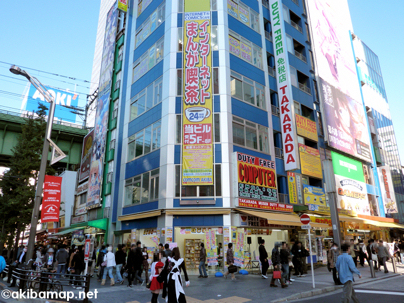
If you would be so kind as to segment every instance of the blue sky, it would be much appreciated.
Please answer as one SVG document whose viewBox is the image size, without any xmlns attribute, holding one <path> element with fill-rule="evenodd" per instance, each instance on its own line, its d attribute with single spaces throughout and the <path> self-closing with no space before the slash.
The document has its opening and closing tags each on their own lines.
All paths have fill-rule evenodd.
<svg viewBox="0 0 404 303">
<path fill-rule="evenodd" d="M 99 10 L 99 0 L 72 0 L 66 1 L 24 0 L 17 3 L 13 1 L 0 1 L 0 110 L 16 111 L 21 107 L 21 96 L 27 83 L 24 78 L 12 75 L 8 70 L 9 65 L 1 62 L 11 63 L 78 79 L 90 81 Z M 379 1 L 375 0 L 348 0 L 355 33 L 379 56 L 397 139 L 403 163 L 404 157 L 404 110 L 401 93 L 404 82 L 404 61 L 402 53 L 404 46 L 403 34 L 399 21 L 404 14 L 404 0 Z M 84 106 L 90 83 L 72 79 L 68 79 L 27 69 L 31 74 L 39 79 L 44 84 L 64 89 L 74 90 L 74 83 L 79 94 L 79 106 Z"/>
<path fill-rule="evenodd" d="M 21 96 L 27 83 L 23 77 L 14 75 L 9 72 L 9 64 L 1 62 L 11 63 L 21 66 L 49 72 L 82 80 L 90 81 L 97 28 L 100 0 L 85 1 L 81 0 L 55 1 L 35 0 L 24 0 L 22 1 L 0 1 L 0 110 L 18 111 L 21 105 Z M 45 85 L 73 91 L 76 84 L 76 91 L 79 95 L 79 106 L 84 107 L 90 84 L 82 81 L 60 77 L 26 69 L 32 76 L 36 77 Z M 81 118 L 76 121 L 81 122 Z"/>
<path fill-rule="evenodd" d="M 404 165 L 404 108 L 403 104 L 404 68 L 404 57 L 401 51 L 404 49 L 403 30 L 400 25 L 400 21 L 404 13 L 404 0 L 390 0 L 386 1 L 372 0 L 348 0 L 354 32 L 379 58 L 391 113 L 397 141 L 398 143 L 401 161 Z"/>
</svg>

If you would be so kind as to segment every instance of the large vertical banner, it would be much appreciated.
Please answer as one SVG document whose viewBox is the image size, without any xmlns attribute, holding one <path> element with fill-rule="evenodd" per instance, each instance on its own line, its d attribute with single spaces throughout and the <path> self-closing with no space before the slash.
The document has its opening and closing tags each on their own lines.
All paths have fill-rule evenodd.
<svg viewBox="0 0 404 303">
<path fill-rule="evenodd" d="M 270 14 L 271 18 L 272 32 L 274 39 L 274 46 L 278 93 L 281 123 L 285 170 L 288 171 L 299 169 L 299 162 L 298 147 L 295 120 L 293 101 L 291 81 L 288 58 L 288 52 L 286 48 L 286 34 L 284 24 L 282 4 L 282 0 L 270 0 Z"/>
<path fill-rule="evenodd" d="M 100 79 L 98 94 L 98 99 L 94 132 L 94 138 L 92 150 L 88 195 L 87 198 L 87 207 L 90 208 L 98 207 L 101 202 L 101 191 L 103 176 L 106 139 L 108 124 L 109 109 L 112 77 L 114 60 L 115 43 L 117 24 L 117 19 L 118 15 L 115 3 L 108 13 L 106 21 L 106 26 L 101 64 Z"/>
<path fill-rule="evenodd" d="M 388 166 L 382 166 L 377 168 L 380 182 L 383 186 L 381 186 L 382 195 L 384 208 L 386 214 L 398 213 L 398 210 L 396 202 L 395 193 L 392 180 L 390 169 Z"/>
<path fill-rule="evenodd" d="M 352 48 L 350 35 L 351 23 L 347 0 L 311 0 L 307 2 L 313 42 L 313 46 L 320 87 L 320 92 L 325 120 L 325 128 L 329 146 L 367 161 L 371 161 L 370 143 L 366 118 L 361 96 L 354 55 Z"/>
<path fill-rule="evenodd" d="M 291 172 L 287 172 L 288 183 L 289 199 L 290 204 L 298 204 L 298 198 L 296 182 L 296 177 L 295 173 Z"/>
<path fill-rule="evenodd" d="M 182 185 L 213 185 L 213 155 L 212 132 L 212 95 L 211 78 L 212 72 L 211 31 L 210 0 L 204 0 L 194 1 L 192 0 L 184 0 L 184 9 L 185 13 L 184 18 L 184 72 L 183 119 L 183 140 L 182 161 L 183 165 L 182 174 Z"/>
<path fill-rule="evenodd" d="M 93 130 L 87 134 L 84 138 L 83 143 L 81 161 L 79 178 L 79 182 L 81 182 L 86 179 L 89 178 L 90 172 L 91 159 L 92 151 L 92 146 L 94 138 L 94 130 Z"/>
<path fill-rule="evenodd" d="M 62 177 L 52 176 L 45 175 L 43 193 L 42 207 L 41 214 L 41 223 L 48 222 L 59 222 L 59 216 L 61 197 L 61 191 Z"/>
</svg>

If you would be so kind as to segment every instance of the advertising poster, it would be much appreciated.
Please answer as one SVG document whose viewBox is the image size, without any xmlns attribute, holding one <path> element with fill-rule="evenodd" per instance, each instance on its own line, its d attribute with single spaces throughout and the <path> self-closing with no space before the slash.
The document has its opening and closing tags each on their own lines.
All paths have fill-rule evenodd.
<svg viewBox="0 0 404 303">
<path fill-rule="evenodd" d="M 286 34 L 284 26 L 283 9 L 282 10 L 283 5 L 281 0 L 269 0 L 273 40 L 279 42 L 274 44 L 274 48 L 276 67 L 276 80 L 278 89 L 278 93 L 280 112 L 280 116 L 282 135 L 282 145 L 284 153 L 284 163 L 285 171 L 295 170 L 300 168 L 298 152 L 298 146 L 294 111 L 292 89 L 288 58 L 288 51 L 286 48 Z"/>
<path fill-rule="evenodd" d="M 296 120 L 297 134 L 301 136 L 312 140 L 317 142 L 318 140 L 318 136 L 317 131 L 316 122 L 302 116 L 295 114 Z"/>
<path fill-rule="evenodd" d="M 182 185 L 213 185 L 213 149 L 212 138 L 213 106 L 212 85 L 211 83 L 212 73 L 211 29 L 210 0 L 201 0 L 197 1 L 185 0 L 184 5 L 184 74 L 183 118 Z"/>
<path fill-rule="evenodd" d="M 230 34 L 229 37 L 229 49 L 230 53 L 231 53 L 238 57 L 240 56 L 240 41 L 232 36 Z"/>
<path fill-rule="evenodd" d="M 296 178 L 297 194 L 299 202 L 299 204 L 303 204 L 303 197 L 302 182 L 302 178 L 300 174 L 295 174 Z"/>
<path fill-rule="evenodd" d="M 370 209 L 369 205 L 366 185 L 363 172 L 363 167 L 361 162 L 357 161 L 333 151 L 331 151 L 332 160 L 337 192 L 337 207 L 345 210 L 352 211 L 358 214 L 370 215 Z"/>
<path fill-rule="evenodd" d="M 238 19 L 238 4 L 234 2 L 231 0 L 227 0 L 227 4 L 228 14 L 237 19 Z"/>
<path fill-rule="evenodd" d="M 320 96 L 322 100 L 325 128 L 328 138 L 328 144 L 332 147 L 367 161 L 371 161 L 370 145 L 366 118 L 359 86 L 354 55 L 352 50 L 350 32 L 352 28 L 347 1 L 335 0 L 314 0 L 307 1 L 309 16 L 311 23 L 311 29 L 317 69 L 320 80 Z"/>
<path fill-rule="evenodd" d="M 299 143 L 299 150 L 301 166 L 301 174 L 306 175 L 317 178 L 322 179 L 322 169 L 321 165 L 320 152 L 316 149 L 307 146 Z"/>
<path fill-rule="evenodd" d="M 138 9 L 137 16 L 139 16 L 149 5 L 152 1 L 153 0 L 138 0 Z"/>
<path fill-rule="evenodd" d="M 118 4 L 117 6 L 120 11 L 121 9 L 121 11 L 126 13 L 128 9 L 128 0 L 118 0 Z"/>
<path fill-rule="evenodd" d="M 292 204 L 298 204 L 298 199 L 296 183 L 296 177 L 295 173 L 291 172 L 287 172 L 288 184 L 289 198 L 289 202 Z"/>
<path fill-rule="evenodd" d="M 381 186 L 382 195 L 384 208 L 386 214 L 390 214 L 397 213 L 398 211 L 396 202 L 395 193 L 393 185 L 392 180 L 390 169 L 388 166 L 383 166 L 376 168 L 378 169 L 378 173 Z"/>
<path fill-rule="evenodd" d="M 173 228 L 171 227 L 167 227 L 166 231 L 166 235 L 165 242 L 167 243 L 171 243 L 173 240 Z"/>
<path fill-rule="evenodd" d="M 277 202 L 278 200 L 276 179 L 277 180 L 275 164 L 275 161 L 268 160 L 245 154 L 236 152 L 234 154 L 236 158 L 238 181 L 238 195 L 239 199 L 245 201 L 246 199 L 258 201 Z"/>
<path fill-rule="evenodd" d="M 247 26 L 250 26 L 249 10 L 248 7 L 247 7 L 241 3 L 239 3 L 238 9 L 239 15 L 239 19 L 241 22 Z"/>
<path fill-rule="evenodd" d="M 214 229 L 208 229 L 205 234 L 206 252 L 207 256 L 207 260 L 208 266 L 218 265 L 217 254 L 216 235 L 216 230 Z"/>
<path fill-rule="evenodd" d="M 72 239 L 71 244 L 76 246 L 80 246 L 85 244 L 85 238 L 84 231 L 82 228 L 81 230 L 77 230 L 72 232 Z"/>
<path fill-rule="evenodd" d="M 252 52 L 251 43 L 243 39 L 241 39 L 240 42 L 241 54 L 241 58 L 251 63 L 252 61 Z"/>
<path fill-rule="evenodd" d="M 325 193 L 323 188 L 316 187 L 304 184 L 303 183 L 303 188 L 305 205 L 309 205 L 309 210 L 316 211 L 318 211 L 329 212 L 329 208 L 326 202 L 326 198 Z"/>
<path fill-rule="evenodd" d="M 88 178 L 89 178 L 90 172 L 91 159 L 94 130 L 93 130 L 85 136 L 83 142 L 81 161 L 79 178 L 79 182 L 81 182 Z"/>
<path fill-rule="evenodd" d="M 55 108 L 54 117 L 61 120 L 71 123 L 76 123 L 76 114 L 72 113 L 70 109 L 62 106 L 73 106 L 78 107 L 79 95 L 72 92 L 57 89 L 49 86 L 44 86 L 47 90 L 54 99 L 55 103 Z M 29 89 L 24 97 L 21 107 L 21 109 L 31 112 L 37 111 L 40 103 L 45 104 L 48 108 L 47 102 L 44 98 L 42 94 L 31 84 Z M 48 109 L 46 112 L 48 113 Z"/>
<path fill-rule="evenodd" d="M 245 232 L 244 234 L 244 229 L 237 229 L 236 232 L 236 242 L 234 246 L 233 245 L 234 261 L 234 265 L 238 267 L 240 267 L 244 266 L 244 242 L 244 238 Z"/>
<path fill-rule="evenodd" d="M 136 235 L 137 229 L 132 229 L 131 232 L 131 242 L 132 244 L 136 244 L 137 238 L 136 240 Z"/>
<path fill-rule="evenodd" d="M 41 223 L 48 222 L 59 222 L 59 217 L 61 198 L 61 191 L 62 177 L 53 176 L 45 175 L 43 191 L 42 205 L 41 214 Z"/>
<path fill-rule="evenodd" d="M 284 204 L 272 202 L 268 202 L 253 200 L 243 198 L 239 198 L 239 207 L 246 207 L 260 209 L 267 210 L 282 211 L 289 212 L 293 212 L 293 206 L 288 204 Z"/>
<path fill-rule="evenodd" d="M 89 181 L 89 188 L 87 198 L 87 207 L 92 208 L 100 206 L 101 202 L 101 191 L 103 176 L 106 139 L 108 124 L 109 106 L 112 78 L 115 47 L 115 40 L 117 24 L 117 11 L 114 4 L 107 15 L 101 66 L 100 75 L 99 89 L 96 114 L 94 134 L 91 161 Z"/>
</svg>

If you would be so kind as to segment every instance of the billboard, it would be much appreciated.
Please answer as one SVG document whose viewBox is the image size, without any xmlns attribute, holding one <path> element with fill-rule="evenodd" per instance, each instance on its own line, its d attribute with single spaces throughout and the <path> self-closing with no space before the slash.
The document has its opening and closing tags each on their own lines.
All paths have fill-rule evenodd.
<svg viewBox="0 0 404 303">
<path fill-rule="evenodd" d="M 128 0 L 118 0 L 117 4 L 117 8 L 123 12 L 125 12 L 126 13 L 128 9 Z"/>
<path fill-rule="evenodd" d="M 277 202 L 278 200 L 276 179 L 277 180 L 276 174 L 275 161 L 268 160 L 253 156 L 247 155 L 242 153 L 236 152 L 236 157 L 238 182 L 237 186 L 239 201 L 240 198 L 256 200 L 257 201 L 262 201 Z"/>
<path fill-rule="evenodd" d="M 316 187 L 304 184 L 303 185 L 303 190 L 304 202 L 309 208 L 309 210 L 314 211 L 329 212 L 329 208 L 326 201 L 326 197 L 325 192 L 323 188 Z"/>
<path fill-rule="evenodd" d="M 212 71 L 211 28 L 210 1 L 206 0 L 195 1 L 189 0 L 185 0 L 184 5 L 184 51 L 183 55 L 184 59 L 184 67 L 183 122 L 182 173 L 182 185 L 213 185 L 213 154 L 212 133 L 213 117 L 212 112 L 213 106 L 212 85 L 211 81 Z"/>
<path fill-rule="evenodd" d="M 331 151 L 332 160 L 335 178 L 337 195 L 337 208 L 353 211 L 358 214 L 370 215 L 370 209 L 368 200 L 367 189 L 363 172 L 363 167 L 361 162 L 352 159 L 333 151 Z"/>
<path fill-rule="evenodd" d="M 322 179 L 322 171 L 320 154 L 319 150 L 315 149 L 299 143 L 299 150 L 301 166 L 301 174 L 306 175 L 317 178 Z"/>
<path fill-rule="evenodd" d="M 318 141 L 318 136 L 317 131 L 316 122 L 311 120 L 307 118 L 296 114 L 295 116 L 296 118 L 296 122 L 297 134 L 303 137 L 310 139 L 314 141 Z"/>
<path fill-rule="evenodd" d="M 109 108 L 114 59 L 115 45 L 115 40 L 118 14 L 114 4 L 107 15 L 106 24 L 100 74 L 99 91 L 97 103 L 97 108 L 95 122 L 95 127 L 93 136 L 93 140 L 91 160 L 89 182 L 89 188 L 87 198 L 87 207 L 89 208 L 98 207 L 101 202 L 101 191 L 104 167 L 104 163 L 106 139 L 108 124 Z"/>
<path fill-rule="evenodd" d="M 396 202 L 395 193 L 393 185 L 392 180 L 390 169 L 388 166 L 382 166 L 377 168 L 381 187 L 383 202 L 385 213 L 388 214 L 398 213 L 398 210 Z"/>
<path fill-rule="evenodd" d="M 325 119 L 325 128 L 329 146 L 342 151 L 369 162 L 371 161 L 370 144 L 367 123 L 358 80 L 355 60 L 351 44 L 350 32 L 351 24 L 347 2 L 339 0 L 315 0 L 307 2 L 313 42 L 313 46 L 320 87 L 320 96 L 322 100 L 323 112 Z"/>
<path fill-rule="evenodd" d="M 289 197 L 289 202 L 292 204 L 298 204 L 298 198 L 296 181 L 296 177 L 295 173 L 291 172 L 287 172 L 288 185 Z"/>
<path fill-rule="evenodd" d="M 48 222 L 59 222 L 59 217 L 61 197 L 61 191 L 62 177 L 52 176 L 45 175 L 43 193 L 41 215 L 41 223 Z"/>
<path fill-rule="evenodd" d="M 72 113 L 70 109 L 63 106 L 78 106 L 79 95 L 72 92 L 56 89 L 45 85 L 46 90 L 52 95 L 55 101 L 55 110 L 54 117 L 60 120 L 66 121 L 72 123 L 76 123 L 76 114 Z M 22 110 L 31 111 L 29 112 L 37 111 L 39 103 L 43 103 L 45 106 L 49 107 L 48 103 L 41 94 L 31 83 L 24 98 L 21 108 Z"/>
<path fill-rule="evenodd" d="M 94 130 L 93 130 L 85 136 L 83 140 L 83 145 L 82 150 L 81 161 L 79 178 L 79 182 L 81 182 L 89 177 L 90 173 L 91 157 L 92 147 L 94 136 Z"/>
<path fill-rule="evenodd" d="M 278 94 L 280 113 L 280 118 L 282 134 L 282 141 L 284 156 L 284 161 L 285 171 L 295 170 L 299 168 L 298 145 L 297 140 L 292 92 L 291 79 L 288 58 L 288 52 L 286 48 L 286 34 L 284 25 L 282 0 L 270 0 L 270 13 L 272 29 L 272 34 L 275 42 L 274 46 L 276 69 L 276 78 L 278 90 Z"/>
</svg>

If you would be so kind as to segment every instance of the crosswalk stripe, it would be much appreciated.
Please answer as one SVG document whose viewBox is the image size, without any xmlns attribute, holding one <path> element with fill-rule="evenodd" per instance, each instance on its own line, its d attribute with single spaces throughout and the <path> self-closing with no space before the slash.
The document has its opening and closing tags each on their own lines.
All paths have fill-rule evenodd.
<svg viewBox="0 0 404 303">
<path fill-rule="evenodd" d="M 356 289 L 355 290 L 356 293 L 361 293 L 376 294 L 380 294 L 393 295 L 404 296 L 404 292 L 397 292 L 381 291 L 364 290 L 358 289 L 360 290 Z"/>
</svg>

